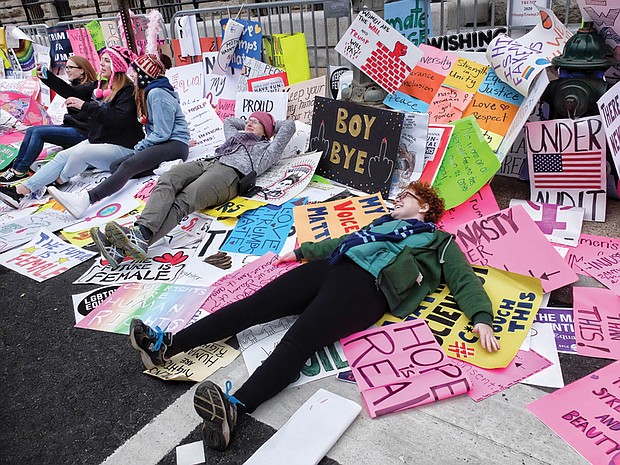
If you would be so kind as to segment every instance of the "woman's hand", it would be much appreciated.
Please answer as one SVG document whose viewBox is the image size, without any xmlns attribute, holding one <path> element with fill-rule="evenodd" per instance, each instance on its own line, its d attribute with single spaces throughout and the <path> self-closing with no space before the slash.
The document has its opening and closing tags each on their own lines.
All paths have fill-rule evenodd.
<svg viewBox="0 0 620 465">
<path fill-rule="evenodd" d="M 500 347 L 499 342 L 495 339 L 494 334 L 493 328 L 487 324 L 483 323 L 477 323 L 473 328 L 472 332 L 478 334 L 482 347 L 489 352 L 493 352 L 498 351 Z"/>
<path fill-rule="evenodd" d="M 45 79 L 45 77 L 43 73 L 43 67 L 41 63 L 37 63 L 36 66 L 36 73 L 37 77 L 41 79 Z"/>
<path fill-rule="evenodd" d="M 65 104 L 67 108 L 74 108 L 78 110 L 80 110 L 84 104 L 85 102 L 82 100 L 78 98 L 74 97 L 70 97 L 66 99 Z"/>
<path fill-rule="evenodd" d="M 297 261 L 297 259 L 294 252 L 292 251 L 291 251 L 282 256 L 278 257 L 278 258 L 274 264 L 276 266 L 281 264 L 284 263 Z"/>
</svg>

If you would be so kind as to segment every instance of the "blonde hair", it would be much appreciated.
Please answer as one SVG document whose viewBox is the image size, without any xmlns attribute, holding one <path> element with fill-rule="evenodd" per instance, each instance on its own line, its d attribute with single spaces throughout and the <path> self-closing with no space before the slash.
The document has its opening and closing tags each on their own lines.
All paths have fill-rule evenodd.
<svg viewBox="0 0 620 465">
<path fill-rule="evenodd" d="M 116 93 L 122 88 L 128 84 L 132 84 L 132 82 L 125 72 L 118 72 L 113 75 L 112 85 L 110 88 L 111 93 L 102 100 L 107 102 L 113 99 Z"/>
<path fill-rule="evenodd" d="M 79 83 L 82 84 L 89 82 L 95 82 L 97 79 L 97 73 L 91 63 L 85 58 L 80 56 L 75 55 L 70 57 L 69 57 L 67 61 L 71 61 L 78 67 L 84 71 L 84 74 L 81 78 Z"/>
</svg>

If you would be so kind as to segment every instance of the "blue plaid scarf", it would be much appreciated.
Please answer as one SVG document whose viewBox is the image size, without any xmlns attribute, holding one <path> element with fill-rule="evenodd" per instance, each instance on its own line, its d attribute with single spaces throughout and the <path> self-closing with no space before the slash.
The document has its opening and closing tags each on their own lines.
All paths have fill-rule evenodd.
<svg viewBox="0 0 620 465">
<path fill-rule="evenodd" d="M 417 219 L 402 220 L 408 224 L 389 233 L 373 233 L 372 228 L 387 222 L 395 220 L 390 214 L 386 214 L 373 221 L 367 229 L 358 231 L 349 235 L 332 253 L 329 258 L 329 264 L 335 264 L 339 262 L 347 251 L 353 247 L 367 243 L 379 241 L 398 242 L 411 235 L 426 232 L 434 232 L 436 228 L 435 224 L 430 222 L 424 222 Z"/>
</svg>

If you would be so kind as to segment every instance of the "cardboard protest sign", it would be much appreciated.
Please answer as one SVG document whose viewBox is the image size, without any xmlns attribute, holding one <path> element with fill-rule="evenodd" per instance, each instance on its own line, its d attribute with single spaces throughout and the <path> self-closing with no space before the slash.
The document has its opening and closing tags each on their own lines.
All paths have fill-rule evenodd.
<svg viewBox="0 0 620 465">
<path fill-rule="evenodd" d="M 538 203 L 519 199 L 511 199 L 510 206 L 520 205 L 534 221 L 548 240 L 555 243 L 573 246 L 578 245 L 584 213 L 584 209 L 578 207 L 560 206 L 553 204 Z"/>
<path fill-rule="evenodd" d="M 433 35 L 432 26 L 432 20 L 429 20 L 430 10 L 430 0 L 401 0 L 384 4 L 384 19 L 389 25 L 399 32 L 410 42 L 418 46 L 425 43 L 427 37 Z"/>
<path fill-rule="evenodd" d="M 530 200 L 538 202 L 580 207 L 585 209 L 584 220 L 605 221 L 606 197 L 605 162 L 606 144 L 603 126 L 600 116 L 575 119 L 562 119 L 530 122 L 526 124 L 526 132 L 529 174 L 531 191 Z"/>
<path fill-rule="evenodd" d="M 112 286 L 105 286 L 83 293 L 72 295 L 75 319 L 76 323 L 78 323 L 115 291 L 117 290 L 119 286 L 114 285 Z"/>
<path fill-rule="evenodd" d="M 269 251 L 279 253 L 288 237 L 293 221 L 293 206 L 305 204 L 305 200 L 293 199 L 281 205 L 267 205 L 243 214 L 229 237 L 221 248 L 221 251 L 254 255 L 263 255 Z"/>
<path fill-rule="evenodd" d="M 289 84 L 293 84 L 304 81 L 309 80 L 311 77 L 309 65 L 308 48 L 304 32 L 297 32 L 290 34 L 286 33 L 282 34 L 273 34 L 264 36 L 264 44 L 263 46 L 266 62 L 277 67 L 281 68 L 286 72 Z"/>
<path fill-rule="evenodd" d="M 192 103 L 200 100 L 205 97 L 204 90 L 204 85 L 205 79 L 202 63 L 194 63 L 189 65 L 173 67 L 166 71 L 166 76 L 179 96 L 181 103 Z"/>
<path fill-rule="evenodd" d="M 205 98 L 207 98 L 213 107 L 216 107 L 220 100 L 234 100 L 236 97 L 238 82 L 240 76 L 239 71 L 228 67 L 225 75 L 209 74 L 205 75 Z"/>
<path fill-rule="evenodd" d="M 528 0 L 517 0 L 507 4 L 507 17 L 511 17 L 511 26 L 536 26 L 539 22 L 540 14 L 534 5 L 538 5 L 550 8 L 550 0 L 536 0 L 532 2 Z"/>
<path fill-rule="evenodd" d="M 241 92 L 244 92 L 248 90 L 247 80 L 252 78 L 269 75 L 276 74 L 283 72 L 283 69 L 278 68 L 267 64 L 259 60 L 247 56 L 244 58 L 242 71 L 239 78 L 237 90 Z"/>
<path fill-rule="evenodd" d="M 74 282 L 74 284 L 98 284 L 102 285 L 132 283 L 170 283 L 175 281 L 186 267 L 186 261 L 189 257 L 188 253 L 183 250 L 173 250 L 159 254 L 151 249 L 149 253 L 149 260 L 145 261 L 125 260 L 117 269 L 112 270 L 104 259 L 100 257 L 90 269 Z"/>
<path fill-rule="evenodd" d="M 249 198 L 276 205 L 281 205 L 299 195 L 308 184 L 317 167 L 322 154 L 319 152 L 311 152 L 297 157 L 281 160 L 274 165 L 267 171 L 258 178 L 256 184 L 261 187 Z"/>
<path fill-rule="evenodd" d="M 613 252 L 613 253 L 601 256 L 591 257 L 586 258 L 583 263 L 580 264 L 581 269 L 593 277 L 617 295 L 620 295 L 620 252 Z"/>
<path fill-rule="evenodd" d="M 554 332 L 557 351 L 559 352 L 576 354 L 576 350 L 575 333 L 573 321 L 573 308 L 541 307 L 536 315 L 535 322 L 551 324 Z"/>
<path fill-rule="evenodd" d="M 440 196 L 444 198 L 446 208 L 452 208 L 459 205 L 469 198 L 486 184 L 500 167 L 500 163 L 486 141 L 483 139 L 476 121 L 472 116 L 457 121 L 453 124 L 454 130 L 433 184 Z"/>
<path fill-rule="evenodd" d="M 307 241 L 314 242 L 337 237 L 357 231 L 372 221 L 388 212 L 382 198 L 378 193 L 370 196 L 350 198 L 317 204 L 299 206 L 293 209 L 297 237 L 300 244 Z"/>
<path fill-rule="evenodd" d="M 620 90 L 619 86 L 614 85 L 596 102 L 600 110 L 601 117 L 604 127 L 609 149 L 617 172 L 620 173 Z M 620 21 L 618 21 L 618 29 L 620 29 Z M 616 13 L 616 18 L 620 15 Z M 620 47 L 620 43 L 617 45 Z"/>
<path fill-rule="evenodd" d="M 288 86 L 285 90 L 289 93 L 288 101 L 287 118 L 303 122 L 311 125 L 314 106 L 314 98 L 317 96 L 322 97 L 326 97 L 326 86 L 325 77 L 323 76 Z"/>
<path fill-rule="evenodd" d="M 422 53 L 415 45 L 408 41 L 398 32 L 371 10 L 363 9 L 358 15 L 337 44 L 335 50 L 357 67 L 388 92 L 392 93 L 397 90 L 421 58 Z"/>
<path fill-rule="evenodd" d="M 386 197 L 388 196 L 392 173 L 396 165 L 398 145 L 404 118 L 403 114 L 316 96 L 315 100 L 310 145 L 310 149 L 320 151 L 324 154 L 317 170 L 317 174 L 358 189 L 364 192 L 380 192 Z"/>
<path fill-rule="evenodd" d="M 397 162 L 393 172 L 389 194 L 389 198 L 393 199 L 413 181 L 419 180 L 424 166 L 429 119 L 427 114 L 411 113 L 406 113 L 404 116 L 403 124 L 398 147 L 397 158 Z"/>
<path fill-rule="evenodd" d="M 295 121 L 295 132 L 283 150 L 281 157 L 283 159 L 295 157 L 308 152 L 310 140 L 311 126 L 300 121 Z"/>
<path fill-rule="evenodd" d="M 11 145 L 1 144 L 0 147 L 0 170 L 4 169 L 11 164 L 14 159 L 15 159 L 19 152 L 19 148 Z"/>
<path fill-rule="evenodd" d="M 617 361 L 567 386 L 530 403 L 527 408 L 592 464 L 613 464 L 620 451 L 620 430 L 617 412 L 617 403 L 620 396 L 620 362 Z"/>
<path fill-rule="evenodd" d="M 244 64 L 244 59 L 246 56 L 257 60 L 261 60 L 262 50 L 262 28 L 260 22 L 236 18 L 234 21 L 242 25 L 243 28 L 231 60 L 229 66 L 233 68 L 242 69 Z M 219 21 L 222 26 L 222 36 L 225 37 L 225 31 L 229 18 L 225 18 Z"/>
<path fill-rule="evenodd" d="M 564 387 L 564 382 L 558 352 L 556 346 L 554 331 L 552 324 L 534 322 L 531 327 L 530 350 L 531 351 L 540 355 L 552 363 L 550 366 L 531 376 L 522 381 L 525 384 L 545 387 L 558 388 Z"/>
<path fill-rule="evenodd" d="M 482 29 L 469 32 L 453 33 L 448 35 L 429 37 L 427 40 L 427 44 L 435 48 L 447 51 L 455 51 L 459 50 L 466 51 L 484 52 L 495 37 L 508 32 L 507 27 L 498 27 L 491 29 Z"/>
<path fill-rule="evenodd" d="M 211 287 L 211 291 L 208 297 L 201 306 L 201 313 L 210 314 L 232 303 L 248 297 L 267 284 L 288 271 L 289 271 L 301 265 L 297 262 L 292 262 L 275 265 L 275 261 L 279 258 L 273 253 L 269 252 L 261 257 L 245 265 L 239 270 L 231 272 L 214 283 Z"/>
<path fill-rule="evenodd" d="M 235 113 L 235 117 L 247 119 L 254 111 L 262 111 L 271 113 L 276 121 L 286 119 L 288 96 L 287 92 L 238 92 L 236 98 Z"/>
<path fill-rule="evenodd" d="M 590 259 L 596 256 L 608 255 L 620 250 L 620 238 L 597 236 L 585 234 L 581 234 L 577 247 L 570 248 L 565 258 L 566 263 L 577 273 L 583 274 L 580 266 L 586 259 Z"/>
<path fill-rule="evenodd" d="M 472 264 L 494 267 L 540 279 L 545 293 L 569 284 L 578 279 L 577 275 L 570 269 L 544 236 L 538 227 L 521 206 L 515 206 L 464 224 L 458 227 L 455 233 L 456 241 Z"/>
<path fill-rule="evenodd" d="M 617 58 L 618 48 L 620 45 L 620 12 L 616 3 L 612 1 L 577 0 L 577 4 L 584 20 L 593 22 L 595 31 L 604 39 L 606 44 L 610 50 L 614 50 Z M 609 81 L 620 78 L 620 62 L 616 59 L 607 70 L 605 74 Z"/>
<path fill-rule="evenodd" d="M 535 373 L 538 373 L 546 368 L 550 367 L 552 363 L 544 357 L 533 351 L 527 351 L 519 350 L 515 356 L 505 368 L 486 369 L 474 365 L 464 360 L 452 358 L 452 363 L 461 369 L 469 378 L 471 385 L 471 390 L 467 393 L 474 401 L 479 402 L 510 387 L 511 386 L 526 379 Z"/>
<path fill-rule="evenodd" d="M 77 28 L 75 29 L 68 29 L 66 33 L 69 39 L 74 55 L 85 57 L 93 66 L 97 71 L 100 67 L 100 59 L 90 34 L 88 30 L 84 28 Z"/>
<path fill-rule="evenodd" d="M 485 184 L 481 189 L 465 202 L 454 208 L 447 210 L 438 224 L 438 227 L 448 232 L 454 233 L 458 226 L 470 221 L 499 211 L 499 207 L 489 184 Z"/>
<path fill-rule="evenodd" d="M 133 318 L 140 318 L 150 326 L 157 326 L 166 331 L 175 333 L 182 329 L 195 313 L 208 295 L 208 288 L 193 286 L 182 286 L 170 284 L 136 283 L 125 283 L 79 322 L 75 327 L 124 334 L 129 334 L 130 323 Z"/>
<path fill-rule="evenodd" d="M 27 210 L 20 216 L 0 224 L 0 252 L 4 252 L 24 244 L 34 239 L 39 237 L 39 230 L 43 229 L 52 231 L 56 231 L 75 223 L 75 219 L 67 212 L 58 207 L 56 208 L 43 208 L 33 211 Z"/>
<path fill-rule="evenodd" d="M 573 287 L 573 311 L 577 349 L 579 355 L 620 360 L 620 297 L 609 290 L 597 288 Z"/>
<path fill-rule="evenodd" d="M 193 56 L 187 55 L 183 55 L 183 51 L 179 39 L 172 39 L 171 44 L 172 54 L 174 58 L 174 62 L 176 66 L 182 66 L 195 63 L 200 60 L 201 56 L 200 54 Z M 200 52 L 205 53 L 214 52 L 216 57 L 217 55 L 218 47 L 221 46 L 221 37 L 199 37 Z"/>
<path fill-rule="evenodd" d="M 219 98 L 215 109 L 216 113 L 222 122 L 226 118 L 230 116 L 234 116 L 235 112 L 236 101 L 234 100 Z"/>
<path fill-rule="evenodd" d="M 499 77 L 524 96 L 528 95 L 532 84 L 538 75 L 551 65 L 551 59 L 555 56 L 562 54 L 566 43 L 572 34 L 566 27 L 555 15 L 552 10 L 537 6 L 540 13 L 540 23 L 527 34 L 517 39 L 513 39 L 505 35 L 500 35 L 492 41 L 487 52 L 489 62 Z"/>
<path fill-rule="evenodd" d="M 118 28 L 118 21 L 114 20 L 103 20 L 99 22 L 102 32 L 105 41 L 106 47 L 123 46 L 123 41 L 122 41 L 120 32 Z"/>
<path fill-rule="evenodd" d="M 485 77 L 489 69 L 487 65 L 481 64 L 469 59 L 458 57 L 450 70 L 443 83 L 444 86 L 458 89 L 467 92 L 473 93 L 477 91 Z"/>
<path fill-rule="evenodd" d="M 66 243 L 53 234 L 50 230 L 42 228 L 32 240 L 24 246 L 0 254 L 0 264 L 36 281 L 41 282 L 58 275 L 71 268 L 95 256 L 97 254 Z"/>
<path fill-rule="evenodd" d="M 255 92 L 280 92 L 285 90 L 286 86 L 288 86 L 288 80 L 285 72 L 280 73 L 247 79 L 248 91 Z"/>
<path fill-rule="evenodd" d="M 110 221 L 115 220 L 140 207 L 140 202 L 135 198 L 130 185 L 123 189 L 104 199 L 90 206 L 86 211 L 82 219 L 74 222 L 74 224 L 63 229 L 68 232 L 75 232 L 102 225 Z M 61 189 L 64 191 L 76 192 L 69 189 Z"/>
<path fill-rule="evenodd" d="M 67 34 L 68 28 L 67 26 L 50 26 L 48 29 L 48 33 L 50 41 L 50 53 L 52 68 L 53 72 L 57 74 L 66 63 L 67 59 L 71 56 L 73 52 L 69 38 Z"/>
<path fill-rule="evenodd" d="M 175 37 L 179 37 L 179 41 L 181 56 L 199 56 L 201 53 L 201 46 L 200 46 L 196 15 L 186 15 L 176 18 L 174 23 L 175 31 Z"/>
<path fill-rule="evenodd" d="M 162 365 L 144 371 L 144 373 L 168 381 L 187 381 L 200 382 L 213 374 L 220 368 L 227 366 L 239 355 L 239 351 L 222 342 L 216 342 L 208 344 L 201 345 L 175 355 L 169 360 Z"/>
<path fill-rule="evenodd" d="M 450 125 L 443 125 L 429 124 L 425 153 L 425 166 L 419 180 L 431 184 L 433 183 L 435 179 L 452 134 L 454 130 L 454 126 Z"/>
<path fill-rule="evenodd" d="M 253 200 L 240 196 L 238 196 L 221 205 L 203 210 L 201 212 L 217 219 L 226 218 L 238 218 L 247 211 L 256 209 L 266 204 L 265 202 Z"/>
<path fill-rule="evenodd" d="M 373 419 L 381 415 L 403 410 L 465 393 L 471 388 L 471 382 L 462 370 L 445 355 L 426 323 L 419 318 L 408 321 L 389 325 L 356 333 L 340 340 L 344 351 L 370 415 Z"/>
<path fill-rule="evenodd" d="M 491 353 L 484 350 L 478 342 L 478 338 L 473 332 L 471 323 L 461 311 L 446 285 L 440 285 L 437 290 L 427 296 L 423 303 L 406 318 L 422 318 L 426 320 L 436 339 L 450 357 L 463 359 L 477 366 L 488 368 L 502 368 L 507 366 L 519 349 L 528 332 L 542 298 L 539 280 L 493 268 L 475 266 L 474 271 L 481 280 L 484 288 L 491 301 L 495 317 L 493 321 L 495 336 L 500 342 L 501 352 Z M 397 318 L 388 314 L 383 318 L 392 321 L 401 321 Z"/>
<path fill-rule="evenodd" d="M 214 153 L 215 149 L 225 142 L 225 139 L 222 122 L 207 99 L 203 99 L 192 103 L 186 103 L 182 105 L 182 109 L 187 121 L 191 138 L 201 148 L 200 153 L 206 155 L 210 155 Z"/>
<path fill-rule="evenodd" d="M 98 20 L 92 20 L 84 25 L 85 29 L 90 33 L 93 44 L 98 54 L 106 47 L 106 43 L 101 24 L 100 24 Z"/>
</svg>

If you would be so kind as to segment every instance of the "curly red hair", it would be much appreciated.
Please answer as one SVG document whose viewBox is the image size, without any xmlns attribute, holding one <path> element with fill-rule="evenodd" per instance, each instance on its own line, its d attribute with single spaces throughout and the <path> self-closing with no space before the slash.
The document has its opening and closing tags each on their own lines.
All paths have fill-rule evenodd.
<svg viewBox="0 0 620 465">
<path fill-rule="evenodd" d="M 445 206 L 444 199 L 440 197 L 436 190 L 426 182 L 414 181 L 409 184 L 406 189 L 415 193 L 417 197 L 429 206 L 429 210 L 425 214 L 424 220 L 427 222 L 431 222 L 435 223 L 439 222 L 445 211 Z"/>
</svg>

